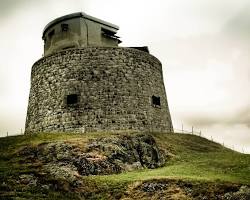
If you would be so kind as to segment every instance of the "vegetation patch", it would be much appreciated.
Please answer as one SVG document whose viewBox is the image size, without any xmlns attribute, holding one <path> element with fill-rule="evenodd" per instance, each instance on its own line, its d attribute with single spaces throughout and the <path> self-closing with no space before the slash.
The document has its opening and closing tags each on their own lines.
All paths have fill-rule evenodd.
<svg viewBox="0 0 250 200">
<path fill-rule="evenodd" d="M 134 132 L 108 133 L 74 134 L 65 133 L 47 134 L 40 134 L 28 136 L 19 136 L 0 138 L 0 199 L 119 199 L 159 199 L 168 197 L 170 199 L 233 199 L 248 198 L 250 182 L 250 155 L 238 153 L 206 139 L 192 135 L 155 133 L 143 134 Z"/>
</svg>

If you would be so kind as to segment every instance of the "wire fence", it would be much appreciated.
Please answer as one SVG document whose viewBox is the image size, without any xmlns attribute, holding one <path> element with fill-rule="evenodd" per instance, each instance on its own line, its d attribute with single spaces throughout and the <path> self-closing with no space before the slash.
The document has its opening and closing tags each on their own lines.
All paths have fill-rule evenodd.
<svg viewBox="0 0 250 200">
<path fill-rule="evenodd" d="M 219 144 L 226 148 L 233 149 L 231 150 L 237 151 L 243 153 L 247 153 L 243 147 L 242 148 L 241 150 L 237 149 L 236 149 L 234 145 L 225 145 L 225 143 L 223 142 L 216 141 L 212 136 L 202 135 L 202 131 L 200 130 L 197 131 L 193 126 L 192 126 L 190 130 L 185 130 L 182 124 L 182 128 L 180 129 L 174 129 L 174 133 L 190 134 L 194 135 L 207 139 L 211 141 Z"/>
<path fill-rule="evenodd" d="M 8 130 L 7 132 L 2 134 L 3 133 L 0 133 L 0 137 L 6 137 L 13 136 L 24 135 L 24 133 L 23 128 L 22 130 L 21 128 L 19 133 L 14 133 L 14 134 L 9 132 Z"/>
<path fill-rule="evenodd" d="M 181 128 L 182 129 L 174 129 L 174 133 L 189 134 L 190 134 L 205 138 L 213 142 L 215 142 L 222 145 L 223 147 L 228 148 L 234 150 L 234 151 L 239 151 L 243 153 L 247 153 L 243 147 L 240 151 L 239 149 L 237 150 L 235 149 L 234 145 L 225 145 L 225 143 L 223 142 L 215 141 L 213 137 L 212 136 L 202 135 L 202 131 L 200 130 L 195 130 L 194 126 L 192 126 L 190 130 L 185 130 L 183 126 L 183 124 Z M 10 135 L 8 131 L 7 130 L 6 134 L 1 134 L 0 137 L 6 137 L 13 136 L 24 135 L 24 133 L 23 128 L 22 130 L 21 128 L 19 133 L 11 134 Z"/>
<path fill-rule="evenodd" d="M 196 135 L 201 136 L 201 130 L 198 131 L 194 130 L 194 129 L 193 125 L 191 130 L 184 130 L 182 126 L 182 129 L 174 129 L 174 132 L 177 133 L 192 134 Z"/>
</svg>

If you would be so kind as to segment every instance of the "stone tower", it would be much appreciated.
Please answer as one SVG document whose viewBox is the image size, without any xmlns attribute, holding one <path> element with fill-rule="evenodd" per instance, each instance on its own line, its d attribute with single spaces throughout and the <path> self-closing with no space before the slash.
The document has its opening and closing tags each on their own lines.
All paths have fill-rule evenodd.
<svg viewBox="0 0 250 200">
<path fill-rule="evenodd" d="M 171 117 L 169 111 L 165 89 L 163 81 L 162 68 L 160 61 L 149 53 L 147 47 L 135 47 L 131 48 L 123 47 L 118 47 L 120 41 L 116 33 L 120 27 L 115 25 L 82 13 L 75 13 L 55 19 L 46 26 L 43 32 L 44 48 L 44 57 L 39 60 L 33 65 L 31 75 L 31 84 L 25 131 L 25 134 L 31 134 L 41 132 L 82 132 L 101 131 L 124 130 L 156 131 L 173 132 Z"/>
</svg>

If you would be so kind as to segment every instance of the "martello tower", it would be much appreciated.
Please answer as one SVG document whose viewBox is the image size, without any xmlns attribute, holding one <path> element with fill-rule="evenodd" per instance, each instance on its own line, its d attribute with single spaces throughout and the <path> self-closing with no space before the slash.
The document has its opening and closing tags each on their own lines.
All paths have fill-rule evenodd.
<svg viewBox="0 0 250 200">
<path fill-rule="evenodd" d="M 147 47 L 136 47 L 130 48 L 117 46 L 121 42 L 116 34 L 119 28 L 115 25 L 82 13 L 75 13 L 55 19 L 46 26 L 43 32 L 44 48 L 44 57 L 39 60 L 33 65 L 31 75 L 31 85 L 27 115 L 25 133 L 30 134 L 41 132 L 80 132 L 126 130 L 155 131 L 173 132 L 171 117 L 169 111 L 165 89 L 163 81 L 162 68 L 160 61 L 150 54 Z"/>
</svg>

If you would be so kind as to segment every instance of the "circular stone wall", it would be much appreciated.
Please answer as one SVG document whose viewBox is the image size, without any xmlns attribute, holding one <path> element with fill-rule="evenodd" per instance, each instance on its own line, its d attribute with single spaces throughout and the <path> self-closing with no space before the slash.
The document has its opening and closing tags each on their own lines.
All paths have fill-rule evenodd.
<svg viewBox="0 0 250 200">
<path fill-rule="evenodd" d="M 172 132 L 172 125 L 163 80 L 161 64 L 158 59 L 147 53 L 142 51 L 130 48 L 114 47 L 87 47 L 85 48 L 64 50 L 38 60 L 32 67 L 31 80 L 31 85 L 27 115 L 25 133 L 28 134 L 40 132 L 80 132 L 101 131 L 124 130 L 159 131 Z"/>
</svg>

